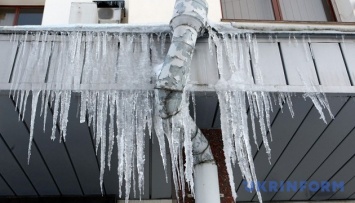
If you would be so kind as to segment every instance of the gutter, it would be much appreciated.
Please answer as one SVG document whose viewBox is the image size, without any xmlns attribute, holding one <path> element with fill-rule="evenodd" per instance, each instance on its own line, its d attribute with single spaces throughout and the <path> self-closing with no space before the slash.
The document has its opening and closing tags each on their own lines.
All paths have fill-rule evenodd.
<svg viewBox="0 0 355 203">
<path fill-rule="evenodd" d="M 236 22 L 228 22 L 216 23 L 212 23 L 209 25 L 219 33 L 240 33 L 242 29 L 244 34 L 248 32 L 252 33 L 269 34 L 283 34 L 287 33 L 298 34 L 334 34 L 355 35 L 355 24 L 353 23 L 340 24 L 324 23 L 304 23 L 296 22 L 298 23 L 282 22 L 265 22 L 244 21 Z"/>
</svg>

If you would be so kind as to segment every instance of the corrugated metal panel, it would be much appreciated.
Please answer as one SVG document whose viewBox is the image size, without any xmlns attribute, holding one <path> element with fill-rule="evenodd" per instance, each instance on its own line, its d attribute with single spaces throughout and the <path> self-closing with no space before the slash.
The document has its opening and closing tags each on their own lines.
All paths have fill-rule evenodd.
<svg viewBox="0 0 355 203">
<path fill-rule="evenodd" d="M 1 83 L 5 83 L 9 82 L 9 79 L 12 71 L 14 60 L 16 56 L 17 50 L 17 43 L 12 44 L 7 41 L 0 41 L 0 48 L 1 46 L 0 53 L 0 65 L 1 69 L 0 80 Z"/>
<path fill-rule="evenodd" d="M 173 188 L 171 169 L 171 162 L 168 144 L 166 140 L 167 160 L 167 167 L 166 172 L 168 180 L 168 182 L 166 182 L 165 172 L 163 166 L 159 145 L 159 143 L 156 137 L 152 135 L 151 146 L 152 151 L 151 154 L 152 154 L 151 161 L 151 175 L 147 176 L 145 181 L 149 181 L 150 193 L 151 193 L 149 198 L 154 199 L 164 199 L 164 198 L 168 199 L 172 197 L 172 193 L 176 192 L 175 191 L 174 186 Z M 145 192 L 148 193 L 148 191 Z"/>
<path fill-rule="evenodd" d="M 11 152 L 11 148 L 8 148 L 8 146 L 6 142 L 5 144 L 2 136 L 1 134 L 0 145 L 0 154 L 1 152 L 0 161 L 1 166 L 0 168 L 0 172 L 3 177 L 4 175 L 4 177 L 10 186 L 14 191 L 16 195 L 33 196 L 37 196 L 36 192 L 32 186 L 31 183 L 19 164 L 16 160 L 16 159 Z M 11 193 L 11 189 L 6 185 L 2 184 L 1 186 L 2 190 L 1 191 L 1 195 L 8 195 L 6 194 L 13 195 Z"/>
<path fill-rule="evenodd" d="M 355 43 L 341 43 L 341 49 L 345 60 L 346 68 L 347 66 L 349 76 L 351 80 L 352 84 L 354 84 L 355 78 L 355 59 L 354 55 L 355 51 Z"/>
<path fill-rule="evenodd" d="M 32 183 L 36 192 L 33 194 L 33 190 L 30 190 L 31 193 L 25 192 L 29 195 L 32 193 L 32 195 L 60 195 L 60 193 L 57 188 L 54 181 L 51 176 L 51 172 L 47 166 L 41 152 L 37 146 L 35 139 L 32 146 L 31 164 L 27 165 L 27 154 L 29 135 L 29 128 L 22 122 L 18 120 L 18 115 L 12 102 L 8 97 L 1 97 L 0 100 L 1 103 L 0 108 L 0 132 L 7 144 L 11 149 L 14 156 L 13 159 L 17 160 L 20 167 L 23 171 L 28 176 L 28 180 Z M 23 190 L 23 186 L 21 182 L 17 184 L 12 185 L 15 191 L 18 190 Z M 6 164 L 1 166 L 1 168 L 6 168 Z M 28 191 L 28 188 L 25 189 Z"/>
<path fill-rule="evenodd" d="M 312 107 L 311 111 L 307 114 L 299 128 L 295 133 L 293 137 L 285 148 L 279 159 L 275 162 L 272 162 L 273 166 L 269 173 L 266 177 L 266 180 L 277 181 L 286 181 L 291 174 L 293 170 L 311 148 L 313 143 L 317 140 L 319 136 L 327 127 L 321 119 L 319 119 L 319 114 L 316 108 Z M 336 115 L 339 111 L 345 102 L 343 98 L 329 98 L 329 100 L 333 114 Z M 269 192 L 262 195 L 265 201 L 276 200 L 282 200 L 282 193 L 273 192 Z M 331 120 L 327 118 L 328 122 Z"/>
<path fill-rule="evenodd" d="M 344 191 L 340 191 L 340 190 L 334 195 L 329 199 L 331 200 L 341 200 L 346 199 L 353 200 L 355 196 L 354 187 L 355 189 L 355 178 L 352 178 L 351 180 L 346 183 L 344 187 Z M 353 170 L 354 172 L 354 167 Z"/>
<path fill-rule="evenodd" d="M 286 85 L 286 82 L 284 73 L 283 66 L 278 45 L 278 43 L 260 43 L 258 44 L 259 54 L 259 60 L 257 64 L 254 61 L 253 65 L 253 69 L 255 81 L 256 84 L 263 85 Z M 259 73 L 261 77 L 258 77 Z"/>
<path fill-rule="evenodd" d="M 46 44 L 38 43 L 37 46 L 35 42 L 26 42 L 20 44 L 17 55 L 15 65 L 13 70 L 15 74 L 20 73 L 26 76 L 26 81 L 21 81 L 23 82 L 44 83 L 45 81 L 48 66 L 48 62 L 51 54 L 51 43 L 44 43 Z M 11 78 L 11 81 L 17 81 L 19 78 Z M 37 60 L 28 60 L 29 57 L 39 59 Z"/>
<path fill-rule="evenodd" d="M 304 42 L 297 45 L 284 42 L 280 44 L 283 58 L 284 62 L 284 66 L 288 83 L 290 85 L 305 85 L 305 80 L 311 84 L 317 85 L 318 81 L 317 76 L 309 46 L 309 44 Z"/>
<path fill-rule="evenodd" d="M 76 115 L 76 111 L 78 103 L 78 98 L 72 97 L 71 105 L 71 109 L 69 112 L 68 120 L 69 120 L 67 128 L 67 133 L 69 136 L 67 138 L 66 144 L 70 155 L 80 183 L 84 194 L 101 195 L 99 180 L 99 164 L 96 157 L 94 145 L 92 139 L 92 135 L 87 124 L 85 123 L 80 123 L 79 119 Z M 80 146 L 76 144 L 80 142 Z"/>
<path fill-rule="evenodd" d="M 304 102 L 302 97 L 294 98 L 293 99 L 294 104 L 293 108 L 296 113 L 293 119 L 289 112 L 285 110 L 283 113 L 278 115 L 272 126 L 273 141 L 269 143 L 271 150 L 271 163 L 275 163 L 278 159 L 282 153 L 284 148 L 292 138 L 294 134 L 302 123 L 304 118 L 307 114 L 311 108 L 312 104 L 311 102 Z M 254 157 L 256 172 L 257 176 L 259 180 L 264 180 L 267 176 L 273 165 L 269 164 L 268 158 L 263 145 Z M 247 191 L 243 187 L 238 191 L 241 197 L 236 199 L 239 201 L 251 201 L 256 193 L 254 192 L 251 193 Z M 287 123 L 287 125 L 284 124 Z"/>
<path fill-rule="evenodd" d="M 319 77 L 321 85 L 345 86 L 349 86 L 350 84 L 349 78 L 342 54 L 338 43 L 312 43 L 311 46 L 314 57 L 315 62 Z"/>
<path fill-rule="evenodd" d="M 308 180 L 315 171 L 317 171 L 334 151 L 341 142 L 349 133 L 355 126 L 353 122 L 347 122 L 352 118 L 355 105 L 354 99 L 350 99 L 343 108 L 333 121 L 329 125 L 324 132 L 322 132 L 320 136 L 312 147 L 302 159 L 297 166 L 292 174 L 288 178 L 288 180 Z M 293 200 L 295 193 L 290 192 L 288 193 L 279 193 L 277 200 Z M 307 196 L 302 198 L 311 198 L 311 194 L 307 194 Z"/>
<path fill-rule="evenodd" d="M 55 141 L 50 141 L 48 140 L 51 136 L 52 117 L 48 116 L 45 121 L 47 129 L 44 133 L 43 128 L 43 119 L 37 111 L 34 129 L 35 139 L 39 149 L 49 169 L 53 173 L 53 178 L 60 189 L 60 193 L 63 195 L 74 195 L 81 194 L 81 189 L 72 164 L 70 154 L 67 153 L 66 148 L 67 143 L 63 142 L 59 144 L 59 134 L 57 130 Z M 27 126 L 30 126 L 31 113 L 31 100 L 28 101 L 25 118 L 24 121 Z M 37 107 L 40 110 L 40 101 Z M 50 113 L 50 108 L 46 107 L 48 111 Z"/>
<path fill-rule="evenodd" d="M 209 47 L 208 43 L 205 43 L 201 42 L 203 43 L 199 43 L 194 52 L 191 64 L 190 71 L 190 81 L 194 84 L 214 84 L 218 81 L 219 77 L 217 65 L 215 47 L 213 46 L 210 48 L 212 49 L 212 53 L 209 51 Z"/>
<path fill-rule="evenodd" d="M 314 197 L 310 200 L 328 199 L 333 198 L 346 199 L 350 196 L 349 193 L 353 192 L 351 185 L 351 179 L 349 180 L 348 176 L 349 174 L 353 174 L 355 170 L 355 156 L 353 156 L 348 162 L 339 169 L 336 174 L 333 175 L 331 179 L 329 179 L 330 182 L 334 182 L 333 181 L 340 183 L 342 181 L 346 182 L 345 183 L 345 188 L 350 188 L 349 192 L 347 194 L 343 195 L 343 192 L 339 190 L 337 192 L 333 193 L 322 194 L 320 197 L 319 195 L 317 194 L 322 192 L 318 191 Z M 349 185 L 347 184 L 350 183 Z"/>
<path fill-rule="evenodd" d="M 323 161 L 322 165 L 313 172 L 309 178 L 309 180 L 321 182 L 322 181 L 328 180 L 352 157 L 355 153 L 355 147 L 353 147 L 355 140 L 355 132 L 353 128 L 346 136 L 336 147 L 328 156 L 325 161 Z M 312 200 L 327 200 L 327 193 L 333 193 L 331 187 L 328 191 L 321 191 L 320 189 L 318 194 L 312 193 L 309 195 L 306 193 L 299 191 L 294 196 L 291 200 L 302 200 L 311 196 Z"/>
</svg>

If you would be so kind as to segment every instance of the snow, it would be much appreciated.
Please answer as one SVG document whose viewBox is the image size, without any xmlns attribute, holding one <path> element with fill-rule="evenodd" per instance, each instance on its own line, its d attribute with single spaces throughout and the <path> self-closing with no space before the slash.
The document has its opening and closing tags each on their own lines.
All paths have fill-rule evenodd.
<svg viewBox="0 0 355 203">
<path fill-rule="evenodd" d="M 166 139 L 170 151 L 173 181 L 177 193 L 179 188 L 185 197 L 185 181 L 194 196 L 194 185 L 193 176 L 194 170 L 193 139 L 197 129 L 189 111 L 190 99 L 195 103 L 195 95 L 186 89 L 181 93 L 182 99 L 179 113 L 167 119 L 160 118 L 157 106 L 159 102 L 157 91 L 152 91 L 156 76 L 160 73 L 163 61 L 167 51 L 166 46 L 167 37 L 166 27 L 162 26 L 164 32 L 148 33 L 156 30 L 147 28 L 135 33 L 121 32 L 113 32 L 123 28 L 110 27 L 110 32 L 97 31 L 102 27 L 93 27 L 84 31 L 75 31 L 75 26 L 66 31 L 52 31 L 52 28 L 47 28 L 43 31 L 26 31 L 24 35 L 13 34 L 11 41 L 15 44 L 19 43 L 19 59 L 16 63 L 11 82 L 11 95 L 15 101 L 20 115 L 19 120 L 24 118 L 28 96 L 32 95 L 32 105 L 28 161 L 30 161 L 31 145 L 34 138 L 33 132 L 36 113 L 44 116 L 43 131 L 49 110 L 53 112 L 52 131 L 51 139 L 55 140 L 56 131 L 60 133 L 59 141 L 65 141 L 67 136 L 68 114 L 73 94 L 80 94 L 80 123 L 86 123 L 92 128 L 96 151 L 100 156 L 100 185 L 102 190 L 106 165 L 110 171 L 113 149 L 117 145 L 117 169 L 120 198 L 123 194 L 128 202 L 131 190 L 136 195 L 137 189 L 140 198 L 144 193 L 145 137 L 156 134 L 164 169 L 168 169 Z M 233 166 L 238 165 L 249 186 L 253 184 L 257 185 L 257 181 L 250 142 L 251 136 L 257 146 L 256 128 L 260 128 L 263 144 L 271 164 L 271 150 L 268 143 L 272 139 L 270 114 L 273 110 L 273 102 L 279 104 L 281 108 L 286 104 L 293 117 L 291 93 L 273 93 L 242 88 L 246 85 L 253 87 L 256 80 L 264 82 L 258 63 L 259 57 L 257 36 L 249 32 L 233 32 L 220 35 L 209 29 L 210 35 L 208 39 L 210 52 L 216 46 L 218 67 L 220 78 L 215 87 L 220 105 L 222 136 L 227 169 L 233 197 L 237 197 L 233 180 Z M 310 83 L 306 75 L 299 74 L 306 88 L 304 98 L 310 98 L 319 112 L 321 119 L 325 121 L 324 108 L 332 116 L 326 96 L 317 85 Z M 290 43 L 298 47 L 300 39 L 290 35 Z M 304 37 L 301 41 L 304 47 L 310 42 Z M 260 191 L 255 187 L 260 202 L 262 201 Z M 254 73 L 250 68 L 250 59 L 254 65 Z M 37 110 L 39 97 L 41 101 L 40 110 Z M 102 88 L 100 84 L 107 84 L 109 88 Z M 270 40 L 274 41 L 274 37 L 270 34 Z M 195 109 L 192 117 L 196 119 Z M 15 28 L 20 31 L 27 28 Z M 251 121 L 252 130 L 248 127 Z M 168 176 L 165 170 L 166 181 Z"/>
</svg>

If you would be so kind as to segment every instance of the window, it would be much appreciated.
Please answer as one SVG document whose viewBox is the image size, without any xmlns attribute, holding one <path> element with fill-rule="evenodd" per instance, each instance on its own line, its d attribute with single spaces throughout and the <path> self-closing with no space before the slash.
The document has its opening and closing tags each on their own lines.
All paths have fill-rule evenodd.
<svg viewBox="0 0 355 203">
<path fill-rule="evenodd" d="M 223 15 L 223 19 L 236 19 L 259 20 L 266 20 L 299 21 L 334 21 L 334 13 L 333 13 L 330 0 L 221 0 L 222 9 Z"/>
<path fill-rule="evenodd" d="M 24 25 L 41 25 L 42 21 L 43 13 L 43 7 L 25 7 L 17 6 L 15 7 L 0 7 L 0 26 Z"/>
</svg>

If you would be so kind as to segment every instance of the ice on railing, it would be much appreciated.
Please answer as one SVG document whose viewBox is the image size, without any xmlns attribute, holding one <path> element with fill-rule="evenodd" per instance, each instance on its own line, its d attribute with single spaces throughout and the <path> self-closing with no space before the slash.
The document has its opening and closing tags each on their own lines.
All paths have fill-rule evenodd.
<svg viewBox="0 0 355 203">
<path fill-rule="evenodd" d="M 132 187 L 135 195 L 137 185 L 139 197 L 144 193 L 145 136 L 151 136 L 154 130 L 157 136 L 164 168 L 167 169 L 167 164 L 165 139 L 167 139 L 171 157 L 173 180 L 176 191 L 185 192 L 185 182 L 188 182 L 188 188 L 193 190 L 193 161 L 191 137 L 196 130 L 190 119 L 189 108 L 189 93 L 185 90 L 180 113 L 168 119 L 162 119 L 154 109 L 158 99 L 153 90 L 155 76 L 153 68 L 161 65 L 167 52 L 166 43 L 167 34 L 137 34 L 97 32 L 61 32 L 39 31 L 12 35 L 13 48 L 17 50 L 17 56 L 10 82 L 12 87 L 10 93 L 19 111 L 20 119 L 24 118 L 28 97 L 32 94 L 32 105 L 29 148 L 28 153 L 29 159 L 31 154 L 31 144 L 34 138 L 33 131 L 36 113 L 40 113 L 46 121 L 48 104 L 53 111 L 52 140 L 66 140 L 69 108 L 73 92 L 80 94 L 80 122 L 87 122 L 92 128 L 97 154 L 100 149 L 100 184 L 103 185 L 103 177 L 106 165 L 111 169 L 113 148 L 116 141 L 118 148 L 118 168 L 119 196 L 124 195 L 128 201 Z M 251 33 L 218 34 L 210 30 L 209 45 L 212 52 L 212 46 L 216 46 L 218 67 L 220 75 L 220 79 L 215 87 L 220 104 L 222 132 L 227 169 L 234 199 L 236 196 L 232 167 L 237 164 L 250 187 L 257 182 L 249 138 L 252 137 L 258 148 L 256 128 L 260 129 L 263 144 L 271 162 L 271 150 L 268 143 L 272 138 L 270 113 L 273 109 L 273 103 L 277 103 L 282 107 L 287 104 L 290 112 L 293 117 L 291 93 L 272 93 L 260 91 L 253 91 L 251 87 L 255 86 L 255 81 L 259 81 L 259 86 L 263 84 L 263 77 L 258 63 L 259 59 L 258 42 L 256 36 Z M 324 121 L 323 109 L 327 109 L 331 116 L 328 100 L 319 87 L 309 82 L 306 76 L 301 76 L 306 88 L 304 97 L 311 99 Z M 299 39 L 290 35 L 290 45 L 298 45 Z M 259 189 L 255 187 L 260 202 L 262 201 Z M 276 39 L 270 34 L 270 43 L 275 43 Z M 249 114 L 252 129 L 248 128 L 248 116 Z M 60 131 L 60 138 L 55 137 L 57 131 Z M 40 101 L 40 110 L 35 109 Z M 45 121 L 42 130 L 46 130 Z M 303 42 L 310 39 L 302 38 Z"/>
</svg>

